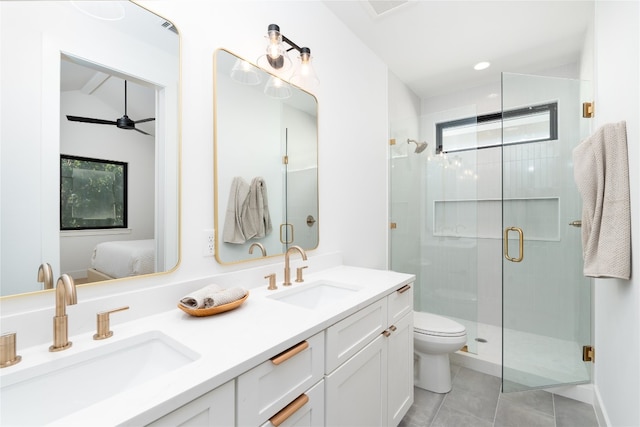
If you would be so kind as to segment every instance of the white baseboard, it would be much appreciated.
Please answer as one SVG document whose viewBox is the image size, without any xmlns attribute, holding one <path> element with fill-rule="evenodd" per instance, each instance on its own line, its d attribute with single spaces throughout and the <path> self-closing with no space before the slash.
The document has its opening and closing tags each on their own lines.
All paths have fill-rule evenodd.
<svg viewBox="0 0 640 427">
<path fill-rule="evenodd" d="M 611 426 L 611 423 L 601 399 L 598 388 L 594 385 L 594 402 L 593 404 L 598 422 L 599 427 L 606 427 Z"/>
</svg>

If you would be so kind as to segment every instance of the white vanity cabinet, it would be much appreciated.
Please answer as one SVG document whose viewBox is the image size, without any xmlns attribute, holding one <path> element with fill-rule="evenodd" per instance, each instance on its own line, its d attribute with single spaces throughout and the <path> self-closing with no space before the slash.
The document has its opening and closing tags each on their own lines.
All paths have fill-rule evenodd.
<svg viewBox="0 0 640 427">
<path fill-rule="evenodd" d="M 327 329 L 326 334 L 325 420 L 327 426 L 370 426 L 375 425 L 394 426 L 398 424 L 413 402 L 413 291 L 411 285 L 406 285 L 395 292 L 357 312 Z"/>
<path fill-rule="evenodd" d="M 211 391 L 183 406 L 147 425 L 155 427 L 201 427 L 205 426 L 212 427 L 226 427 L 235 425 L 235 384 L 233 380 Z"/>
<path fill-rule="evenodd" d="M 241 375 L 236 379 L 237 395 L 236 407 L 237 415 L 237 426 L 259 426 L 266 422 L 272 417 L 289 407 L 289 413 L 293 414 L 296 407 L 296 399 L 306 397 L 311 403 L 304 404 L 304 408 L 299 408 L 304 412 L 315 406 L 316 410 L 312 409 L 315 419 L 322 423 L 324 420 L 317 418 L 317 408 L 324 403 L 317 398 L 318 390 L 311 394 L 311 389 L 323 379 L 324 373 L 324 333 L 321 332 L 297 344 Z"/>
</svg>

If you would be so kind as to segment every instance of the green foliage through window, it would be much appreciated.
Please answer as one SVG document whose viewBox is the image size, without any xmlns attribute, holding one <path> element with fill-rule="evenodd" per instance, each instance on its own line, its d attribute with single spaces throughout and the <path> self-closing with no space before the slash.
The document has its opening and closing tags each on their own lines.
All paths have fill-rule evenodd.
<svg viewBox="0 0 640 427">
<path fill-rule="evenodd" d="M 60 200 L 60 224 L 61 230 L 127 228 L 127 163 L 120 162 L 61 155 L 60 180 L 61 185 Z"/>
</svg>

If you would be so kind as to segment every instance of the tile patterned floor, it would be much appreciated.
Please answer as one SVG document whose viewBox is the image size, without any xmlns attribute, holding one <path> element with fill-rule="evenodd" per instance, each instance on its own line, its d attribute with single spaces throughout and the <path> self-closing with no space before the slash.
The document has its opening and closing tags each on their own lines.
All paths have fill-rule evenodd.
<svg viewBox="0 0 640 427">
<path fill-rule="evenodd" d="M 510 393 L 500 393 L 501 382 L 499 378 L 462 367 L 452 365 L 452 391 L 447 394 L 432 393 L 415 387 L 414 404 L 401 422 L 399 427 L 505 427 L 598 427 L 594 408 L 590 405 L 540 390 Z"/>
</svg>

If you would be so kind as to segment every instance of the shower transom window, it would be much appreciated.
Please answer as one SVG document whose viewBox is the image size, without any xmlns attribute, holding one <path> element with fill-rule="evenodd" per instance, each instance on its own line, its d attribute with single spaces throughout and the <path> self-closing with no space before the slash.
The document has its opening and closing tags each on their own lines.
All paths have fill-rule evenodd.
<svg viewBox="0 0 640 427">
<path fill-rule="evenodd" d="M 449 121 L 436 124 L 436 154 L 464 151 L 543 141 L 557 140 L 558 136 L 557 115 L 557 102 L 553 102 L 495 113 Z"/>
</svg>

